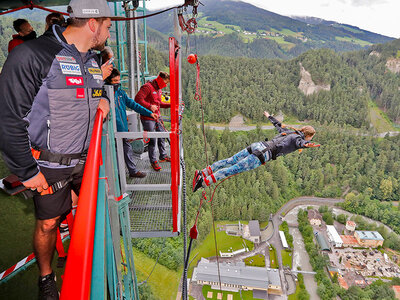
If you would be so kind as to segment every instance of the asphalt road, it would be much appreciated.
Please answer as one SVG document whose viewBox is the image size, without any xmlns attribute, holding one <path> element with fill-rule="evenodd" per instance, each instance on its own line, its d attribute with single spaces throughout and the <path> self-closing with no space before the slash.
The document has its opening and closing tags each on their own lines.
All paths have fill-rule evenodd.
<svg viewBox="0 0 400 300">
<path fill-rule="evenodd" d="M 218 130 L 225 130 L 226 127 L 228 127 L 230 131 L 234 132 L 235 131 L 246 131 L 255 130 L 256 126 L 245 125 L 233 126 L 226 125 L 226 126 L 206 125 L 206 127 L 211 129 Z M 386 135 L 393 136 L 399 135 L 400 133 L 399 131 L 387 131 L 389 132 L 384 132 L 375 134 L 374 136 L 379 137 L 385 137 Z M 264 125 L 260 127 L 262 128 L 260 129 L 267 130 L 274 129 L 274 126 L 270 125 Z M 288 125 L 291 126 L 297 127 L 300 125 Z M 360 135 L 364 135 L 366 134 L 362 134 Z M 200 125 L 197 126 L 200 127 Z"/>
<path fill-rule="evenodd" d="M 284 291 L 289 294 L 293 292 L 291 287 L 295 284 L 292 278 L 288 276 L 285 277 L 283 274 L 283 266 L 281 252 L 283 248 L 279 235 L 279 226 L 282 222 L 282 214 L 286 215 L 290 211 L 296 207 L 300 205 L 320 205 L 335 206 L 335 204 L 339 203 L 344 201 L 344 199 L 324 198 L 314 197 L 300 197 L 291 200 L 281 207 L 278 211 L 272 218 L 271 223 L 273 227 L 273 234 L 267 239 L 270 244 L 274 245 L 277 253 L 277 257 L 281 273 L 282 285 Z M 308 259 L 308 255 L 304 254 L 304 259 Z M 315 292 L 312 290 L 313 297 L 316 295 L 316 290 Z M 312 284 L 309 284 L 310 288 L 312 288 Z M 306 275 L 303 277 L 307 277 L 310 275 Z M 319 299 L 314 297 L 312 299 Z"/>
</svg>

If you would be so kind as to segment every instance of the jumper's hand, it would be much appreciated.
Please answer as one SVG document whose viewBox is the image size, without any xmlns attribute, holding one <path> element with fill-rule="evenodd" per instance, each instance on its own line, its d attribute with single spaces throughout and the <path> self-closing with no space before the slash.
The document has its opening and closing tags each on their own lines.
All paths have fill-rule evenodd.
<svg viewBox="0 0 400 300">
<path fill-rule="evenodd" d="M 44 190 L 47 190 L 49 186 L 44 176 L 40 171 L 36 176 L 22 183 L 27 188 L 33 190 L 31 191 L 38 190 L 36 191 L 40 193 Z"/>
<path fill-rule="evenodd" d="M 271 115 L 266 111 L 264 111 L 264 116 L 266 116 L 267 118 Z"/>
<path fill-rule="evenodd" d="M 313 143 L 308 143 L 304 145 L 306 146 L 304 147 L 311 148 L 315 147 L 319 147 L 322 145 Z"/>
<path fill-rule="evenodd" d="M 281 124 L 281 128 L 286 128 L 288 126 L 282 123 Z"/>
<path fill-rule="evenodd" d="M 150 109 L 152 112 L 156 112 L 158 108 L 157 105 L 152 105 L 151 104 Z"/>
<path fill-rule="evenodd" d="M 158 122 L 159 116 L 157 114 L 153 113 L 152 112 L 151 117 L 157 122 Z"/>
<path fill-rule="evenodd" d="M 101 98 L 99 102 L 98 107 L 103 113 L 103 119 L 105 119 L 106 118 L 108 113 L 110 110 L 110 106 L 108 100 L 107 100 L 103 98 Z"/>
</svg>

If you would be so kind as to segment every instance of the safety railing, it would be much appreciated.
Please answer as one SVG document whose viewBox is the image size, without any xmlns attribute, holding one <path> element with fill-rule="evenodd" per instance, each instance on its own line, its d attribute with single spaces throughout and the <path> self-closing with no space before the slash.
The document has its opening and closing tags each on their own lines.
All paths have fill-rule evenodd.
<svg viewBox="0 0 400 300">
<path fill-rule="evenodd" d="M 133 200 L 130 206 L 131 210 L 131 229 L 132 237 L 165 237 L 178 235 L 180 230 L 180 206 L 182 179 L 180 175 L 180 158 L 182 154 L 181 142 L 180 105 L 180 77 L 179 73 L 180 67 L 180 48 L 175 38 L 171 37 L 169 40 L 170 98 L 170 106 L 171 126 L 169 131 L 161 132 L 115 132 L 115 135 L 117 144 L 119 172 L 122 192 L 130 192 Z M 127 180 L 123 149 L 123 139 L 127 139 L 136 140 L 146 138 L 163 138 L 168 139 L 169 143 L 171 161 L 170 166 L 166 163 L 162 166 L 162 172 L 154 172 L 150 167 L 150 163 L 146 154 L 142 154 L 137 167 L 141 167 L 140 171 L 145 171 L 148 175 L 145 179 L 131 180 Z M 115 103 L 111 100 L 111 110 L 115 112 Z M 116 120 L 113 120 L 114 129 L 116 127 Z"/>
<path fill-rule="evenodd" d="M 91 276 L 93 256 L 93 250 L 95 226 L 98 185 L 99 169 L 101 162 L 101 139 L 103 115 L 103 111 L 99 110 L 97 112 L 90 144 L 79 196 L 79 207 L 76 213 L 69 249 L 61 295 L 61 300 L 78 299 L 88 299 L 91 285 Z"/>
<path fill-rule="evenodd" d="M 115 114 L 110 110 L 108 121 L 103 124 L 102 112 L 97 113 L 92 135 L 80 193 L 79 202 L 71 239 L 61 293 L 61 300 L 85 300 L 89 299 L 104 300 L 108 299 L 119 300 L 128 299 L 139 300 L 139 296 L 131 242 L 131 235 L 129 229 L 129 195 L 121 193 L 117 168 L 117 157 L 113 125 L 111 121 Z M 112 96 L 112 87 L 106 87 L 108 94 Z"/>
</svg>

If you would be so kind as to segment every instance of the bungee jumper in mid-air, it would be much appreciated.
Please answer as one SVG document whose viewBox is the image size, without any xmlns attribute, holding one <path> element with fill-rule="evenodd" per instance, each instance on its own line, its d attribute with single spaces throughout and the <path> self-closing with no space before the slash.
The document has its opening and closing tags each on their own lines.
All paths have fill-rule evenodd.
<svg viewBox="0 0 400 300">
<path fill-rule="evenodd" d="M 310 142 L 314 136 L 316 131 L 312 126 L 304 126 L 299 129 L 288 127 L 280 122 L 275 118 L 265 111 L 264 114 L 272 123 L 279 133 L 279 134 L 269 141 L 267 140 L 254 143 L 229 158 L 218 161 L 202 170 L 196 170 L 193 180 L 193 192 L 197 191 L 199 188 L 209 186 L 218 181 L 240 173 L 254 169 L 264 164 L 268 161 L 295 151 L 296 150 L 306 148 L 318 147 L 321 145 Z"/>
</svg>

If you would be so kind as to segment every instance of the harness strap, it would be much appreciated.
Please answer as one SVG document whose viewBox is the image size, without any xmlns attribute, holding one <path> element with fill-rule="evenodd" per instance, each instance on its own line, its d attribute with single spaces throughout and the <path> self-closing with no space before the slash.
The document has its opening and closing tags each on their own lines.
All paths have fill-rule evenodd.
<svg viewBox="0 0 400 300">
<path fill-rule="evenodd" d="M 33 197 L 35 195 L 50 195 L 55 193 L 60 190 L 66 186 L 73 180 L 74 176 L 80 173 L 85 164 L 86 158 L 86 156 L 84 159 L 80 159 L 78 163 L 76 164 L 69 177 L 65 179 L 56 182 L 49 186 L 48 189 L 44 190 L 40 193 L 39 194 L 36 190 L 34 191 L 28 189 L 24 191 L 25 195 L 29 198 Z"/>
<path fill-rule="evenodd" d="M 255 150 L 253 151 L 252 155 L 256 156 L 260 161 L 263 166 L 265 163 L 265 159 L 264 154 L 266 151 L 264 152 L 265 149 L 261 150 L 263 151 Z M 268 150 L 267 147 L 266 149 Z"/>
<path fill-rule="evenodd" d="M 47 150 L 40 150 L 32 148 L 31 149 L 32 155 L 35 159 L 40 160 L 47 161 L 53 163 L 57 163 L 61 165 L 65 165 L 68 166 L 70 165 L 72 160 L 75 159 L 82 159 L 82 158 L 86 159 L 87 151 L 80 153 L 67 154 L 53 153 Z"/>
<path fill-rule="evenodd" d="M 249 147 L 246 147 L 246 150 L 250 153 L 248 154 L 252 154 L 252 151 L 251 146 L 247 146 Z"/>
</svg>

